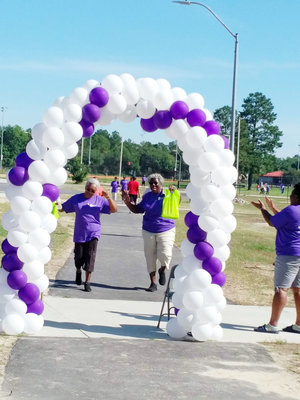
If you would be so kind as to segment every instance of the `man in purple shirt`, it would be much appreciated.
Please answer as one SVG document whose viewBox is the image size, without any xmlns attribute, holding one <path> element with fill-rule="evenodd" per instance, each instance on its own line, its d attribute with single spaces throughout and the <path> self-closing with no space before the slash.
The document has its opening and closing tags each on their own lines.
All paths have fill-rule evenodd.
<svg viewBox="0 0 300 400">
<path fill-rule="evenodd" d="M 144 242 L 144 250 L 148 271 L 150 278 L 150 285 L 147 291 L 153 292 L 157 290 L 156 279 L 156 267 L 157 259 L 161 265 L 158 271 L 160 284 L 164 285 L 166 281 L 165 269 L 168 269 L 171 261 L 173 246 L 175 238 L 175 224 L 174 220 L 161 217 L 164 197 L 162 185 L 164 181 L 160 174 L 152 174 L 147 179 L 151 190 L 144 194 L 141 202 L 137 205 L 130 202 L 130 198 L 127 192 L 123 192 L 122 199 L 132 213 L 144 213 L 142 231 Z M 174 186 L 172 190 L 177 190 Z"/>
<path fill-rule="evenodd" d="M 129 184 L 128 178 L 127 180 L 125 176 L 123 176 L 123 178 L 120 183 L 121 185 L 121 192 L 127 191 L 128 189 L 128 182 Z"/>
<path fill-rule="evenodd" d="M 256 208 L 260 209 L 266 222 L 277 230 L 276 239 L 276 257 L 274 275 L 274 281 L 275 293 L 273 299 L 271 317 L 269 323 L 255 328 L 255 331 L 262 332 L 279 333 L 278 324 L 281 313 L 286 304 L 288 289 L 292 287 L 296 309 L 296 320 L 295 324 L 284 328 L 283 331 L 296 333 L 300 334 L 300 183 L 295 185 L 290 197 L 290 206 L 287 207 L 280 211 L 274 204 L 272 200 L 267 197 L 265 201 L 274 214 L 273 216 L 267 211 L 264 205 L 260 200 L 252 203 Z"/>
<path fill-rule="evenodd" d="M 114 200 L 110 198 L 108 193 L 103 191 L 103 197 L 97 196 L 97 191 L 100 185 L 97 179 L 91 178 L 87 180 L 84 193 L 76 194 L 62 204 L 62 209 L 59 211 L 64 211 L 67 213 L 76 212 L 73 239 L 75 245 L 74 250 L 74 258 L 76 270 L 76 285 L 82 285 L 81 268 L 85 269 L 86 275 L 86 279 L 84 285 L 84 290 L 90 293 L 91 289 L 90 285 L 91 275 L 94 270 L 97 246 L 101 232 L 100 213 L 108 214 L 117 212 L 117 206 Z"/>
<path fill-rule="evenodd" d="M 115 202 L 117 199 L 117 195 L 119 184 L 118 178 L 116 177 L 115 176 L 113 181 L 112 181 L 110 186 L 111 186 L 112 197 Z"/>
</svg>

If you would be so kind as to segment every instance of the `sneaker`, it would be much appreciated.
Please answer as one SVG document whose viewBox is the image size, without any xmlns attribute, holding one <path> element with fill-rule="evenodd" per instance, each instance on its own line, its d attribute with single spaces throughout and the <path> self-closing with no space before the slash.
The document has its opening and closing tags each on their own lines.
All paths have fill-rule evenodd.
<svg viewBox="0 0 300 400">
<path fill-rule="evenodd" d="M 148 289 L 145 290 L 149 292 L 153 292 L 157 291 L 157 286 L 156 284 L 152 282 Z"/>
<path fill-rule="evenodd" d="M 81 270 L 77 270 L 76 273 L 76 277 L 75 282 L 77 286 L 78 284 L 78 286 L 82 284 L 82 279 Z"/>
<path fill-rule="evenodd" d="M 163 269 L 159 269 L 159 284 L 163 286 L 164 284 L 165 286 L 166 281 L 165 268 Z"/>
<path fill-rule="evenodd" d="M 269 324 L 265 324 L 256 328 L 254 328 L 254 331 L 259 332 L 263 332 L 268 333 L 277 334 L 279 333 L 279 329 L 274 327 Z"/>
<path fill-rule="evenodd" d="M 84 285 L 84 291 L 88 292 L 92 292 L 90 291 L 92 290 L 89 282 L 85 282 Z"/>
</svg>

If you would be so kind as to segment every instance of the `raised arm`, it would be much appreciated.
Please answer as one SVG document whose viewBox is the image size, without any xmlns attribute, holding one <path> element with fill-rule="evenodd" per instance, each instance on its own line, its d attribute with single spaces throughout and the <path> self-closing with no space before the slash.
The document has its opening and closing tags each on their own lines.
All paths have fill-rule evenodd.
<svg viewBox="0 0 300 400">
<path fill-rule="evenodd" d="M 259 200 L 256 202 L 251 202 L 251 204 L 260 210 L 261 210 L 263 217 L 268 224 L 269 226 L 273 226 L 272 222 L 271 221 L 271 215 L 266 209 L 263 203 Z"/>
<path fill-rule="evenodd" d="M 273 200 L 268 197 L 266 197 L 266 203 L 267 205 L 274 214 L 276 214 L 281 210 L 277 208 L 274 203 Z"/>
<path fill-rule="evenodd" d="M 109 196 L 108 192 L 103 190 L 102 195 L 104 197 L 108 200 L 110 209 L 111 214 L 112 213 L 116 213 L 118 209 L 117 206 L 116 202 Z"/>
<path fill-rule="evenodd" d="M 130 198 L 128 192 L 124 192 L 126 191 L 122 192 L 122 199 L 125 204 L 131 212 L 135 213 L 139 213 L 137 205 L 133 204 L 130 202 Z"/>
</svg>

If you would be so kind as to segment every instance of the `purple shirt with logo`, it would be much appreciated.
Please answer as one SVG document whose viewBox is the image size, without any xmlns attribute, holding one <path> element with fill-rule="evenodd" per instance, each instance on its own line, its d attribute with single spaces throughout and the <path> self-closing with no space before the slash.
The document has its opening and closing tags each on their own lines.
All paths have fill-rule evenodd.
<svg viewBox="0 0 300 400">
<path fill-rule="evenodd" d="M 120 183 L 121 183 L 121 190 L 123 191 L 127 191 L 128 189 L 128 182 L 130 182 L 126 179 L 122 179 Z"/>
<path fill-rule="evenodd" d="M 117 181 L 112 181 L 110 186 L 112 187 L 112 192 L 115 193 L 118 191 L 119 182 Z"/>
<path fill-rule="evenodd" d="M 161 217 L 162 211 L 163 200 L 165 196 L 162 192 L 158 194 L 154 194 L 151 190 L 150 192 L 145 193 L 141 202 L 137 206 L 140 213 L 144 212 L 143 221 L 143 229 L 149 232 L 154 233 L 158 233 L 167 231 L 175 227 L 175 223 L 174 220 Z"/>
<path fill-rule="evenodd" d="M 110 207 L 108 202 L 105 198 L 95 195 L 88 199 L 85 198 L 83 193 L 73 196 L 62 204 L 63 210 L 67 213 L 75 212 L 76 213 L 74 230 L 73 241 L 83 243 L 87 242 L 95 238 L 99 239 L 101 232 L 100 213 L 110 214 Z"/>
<path fill-rule="evenodd" d="M 279 255 L 300 256 L 300 205 L 290 205 L 271 217 L 271 221 L 273 225 L 277 230 L 276 241 L 276 254 Z"/>
</svg>

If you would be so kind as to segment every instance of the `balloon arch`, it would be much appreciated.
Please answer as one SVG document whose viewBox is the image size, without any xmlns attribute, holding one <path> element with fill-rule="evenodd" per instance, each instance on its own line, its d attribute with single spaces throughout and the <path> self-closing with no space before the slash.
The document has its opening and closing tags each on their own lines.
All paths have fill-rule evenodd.
<svg viewBox="0 0 300 400">
<path fill-rule="evenodd" d="M 49 282 L 43 267 L 51 260 L 50 235 L 56 229 L 57 221 L 52 212 L 52 203 L 59 197 L 59 187 L 67 181 L 67 172 L 64 167 L 68 159 L 75 157 L 78 152 L 77 142 L 83 137 L 88 137 L 94 134 L 94 125 L 109 125 L 115 118 L 127 123 L 139 117 L 141 126 L 147 132 L 164 129 L 168 137 L 176 141 L 182 151 L 184 161 L 189 165 L 190 179 L 186 191 L 190 201 L 190 211 L 186 214 L 187 236 L 181 244 L 182 261 L 175 271 L 173 303 L 178 310 L 177 317 L 170 319 L 167 324 L 167 333 L 174 338 L 184 337 L 190 330 L 196 340 L 220 339 L 222 335 L 221 320 L 221 310 L 227 305 L 222 289 L 226 279 L 224 272 L 226 259 L 230 256 L 229 242 L 237 222 L 232 214 L 235 191 L 233 184 L 237 178 L 237 172 L 234 166 L 234 155 L 228 148 L 228 141 L 220 132 L 220 126 L 204 106 L 204 98 L 198 93 L 187 93 L 180 87 L 172 88 L 166 79 L 141 78 L 136 80 L 132 75 L 126 73 L 119 76 L 112 74 L 106 76 L 101 83 L 95 80 L 89 80 L 81 87 L 75 88 L 68 97 L 60 97 L 44 112 L 43 121 L 32 128 L 32 138 L 26 146 L 26 151 L 16 156 L 15 165 L 8 173 L 5 193 L 10 203 L 10 210 L 2 216 L 2 225 L 8 233 L 1 246 L 4 254 L 0 271 L 0 331 L 14 335 L 22 333 L 35 334 L 43 327 L 43 305 L 39 294 L 48 288 Z"/>
</svg>

